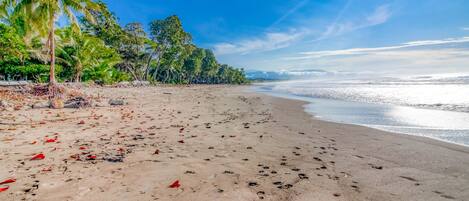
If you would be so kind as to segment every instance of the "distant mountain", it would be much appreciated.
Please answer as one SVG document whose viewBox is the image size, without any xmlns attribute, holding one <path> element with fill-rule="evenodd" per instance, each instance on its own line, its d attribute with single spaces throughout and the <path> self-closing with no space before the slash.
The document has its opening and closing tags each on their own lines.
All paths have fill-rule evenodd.
<svg viewBox="0 0 469 201">
<path fill-rule="evenodd" d="M 304 79 L 312 77 L 326 75 L 331 74 L 331 73 L 323 70 L 313 69 L 309 70 L 302 70 L 280 71 L 261 71 L 251 70 L 246 71 L 246 77 L 251 80 L 263 80 L 268 81 L 283 80 L 300 79 Z"/>
</svg>

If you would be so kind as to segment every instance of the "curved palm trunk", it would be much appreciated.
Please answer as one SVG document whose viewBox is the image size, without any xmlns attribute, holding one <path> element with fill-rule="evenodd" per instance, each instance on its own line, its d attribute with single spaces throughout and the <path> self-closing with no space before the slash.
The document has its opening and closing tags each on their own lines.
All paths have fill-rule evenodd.
<svg viewBox="0 0 469 201">
<path fill-rule="evenodd" d="M 54 85 L 56 84 L 55 75 L 55 42 L 54 33 L 55 29 L 54 24 L 55 17 L 52 13 L 51 18 L 49 24 L 50 28 L 49 35 L 50 61 L 50 76 L 49 83 L 50 85 Z"/>
</svg>

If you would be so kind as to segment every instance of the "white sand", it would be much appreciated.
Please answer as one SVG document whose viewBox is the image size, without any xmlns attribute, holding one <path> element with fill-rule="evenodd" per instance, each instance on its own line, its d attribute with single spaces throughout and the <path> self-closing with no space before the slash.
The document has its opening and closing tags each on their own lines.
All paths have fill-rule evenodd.
<svg viewBox="0 0 469 201">
<path fill-rule="evenodd" d="M 52 110 L 46 109 L 32 109 L 0 113 L 0 122 L 11 125 L 0 125 L 0 179 L 17 178 L 16 182 L 0 186 L 10 186 L 8 190 L 0 193 L 0 200 L 199 200 L 379 200 L 469 200 L 469 148 L 428 139 L 384 132 L 358 126 L 330 123 L 314 119 L 302 111 L 302 102 L 277 98 L 246 92 L 244 87 L 206 86 L 189 87 L 159 87 L 114 89 L 110 88 L 99 88 L 85 89 L 90 93 L 99 94 L 108 97 L 125 97 L 130 105 L 118 107 Z M 31 156 L 40 153 L 45 153 L 45 160 L 30 161 Z M 180 181 L 180 188 L 167 188 L 176 180 Z M 59 143 L 44 143 L 45 139 L 53 139 L 56 135 Z M 88 155 L 96 155 L 97 160 L 86 160 Z M 118 159 L 123 154 L 123 162 L 109 162 Z M 78 154 L 81 160 L 70 157 Z M 82 119 L 85 124 L 78 124 Z"/>
</svg>

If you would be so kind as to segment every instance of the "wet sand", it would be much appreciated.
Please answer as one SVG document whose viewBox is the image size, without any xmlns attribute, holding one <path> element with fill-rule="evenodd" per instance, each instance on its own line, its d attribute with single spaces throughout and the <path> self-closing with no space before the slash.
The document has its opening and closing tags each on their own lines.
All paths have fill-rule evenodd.
<svg viewBox="0 0 469 201">
<path fill-rule="evenodd" d="M 9 189 L 0 193 L 0 200 L 322 200 L 469 200 L 469 148 L 424 138 L 388 133 L 364 127 L 326 122 L 315 119 L 303 111 L 304 102 L 278 98 L 247 92 L 245 87 L 211 86 L 188 87 L 100 88 L 87 88 L 87 93 L 113 98 L 123 98 L 130 104 L 123 106 L 57 110 L 45 109 L 28 109 L 16 111 L 4 111 L 0 113 L 0 182 L 13 177 L 17 182 L 0 185 Z M 42 153 L 45 159 L 30 160 L 35 156 Z"/>
</svg>

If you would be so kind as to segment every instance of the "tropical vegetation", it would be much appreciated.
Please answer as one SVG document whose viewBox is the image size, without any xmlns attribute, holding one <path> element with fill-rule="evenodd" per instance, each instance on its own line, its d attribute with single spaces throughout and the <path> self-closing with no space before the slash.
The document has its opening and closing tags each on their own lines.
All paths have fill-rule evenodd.
<svg viewBox="0 0 469 201">
<path fill-rule="evenodd" d="M 104 84 L 110 84 L 123 81 L 148 81 L 156 83 L 189 84 L 219 84 L 223 83 L 242 84 L 247 82 L 244 71 L 225 64 L 220 64 L 211 50 L 197 47 L 192 41 L 192 36 L 184 30 L 180 19 L 176 16 L 170 16 L 164 19 L 156 19 L 151 22 L 147 32 L 141 23 L 135 22 L 121 26 L 117 18 L 107 7 L 105 3 L 99 1 L 87 0 L 0 0 L 0 80 L 32 80 L 36 82 L 49 82 L 52 86 L 57 82 L 87 82 L 91 81 Z M 66 19 L 69 23 L 65 26 L 57 26 L 59 19 Z"/>
</svg>

